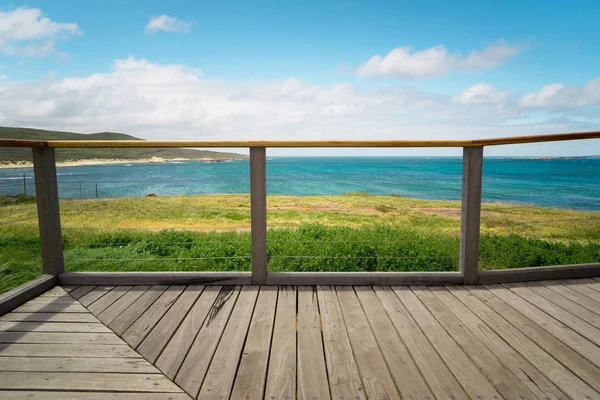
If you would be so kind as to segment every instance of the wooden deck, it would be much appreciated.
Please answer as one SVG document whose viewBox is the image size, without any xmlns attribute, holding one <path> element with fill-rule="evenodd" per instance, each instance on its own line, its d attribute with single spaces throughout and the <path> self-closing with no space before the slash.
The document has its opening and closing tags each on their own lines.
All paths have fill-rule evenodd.
<svg viewBox="0 0 600 400">
<path fill-rule="evenodd" d="M 600 399 L 600 280 L 582 279 L 483 286 L 374 287 L 330 286 L 175 286 L 57 287 L 0 318 L 0 398 L 13 399 L 275 399 L 355 399 Z"/>
</svg>

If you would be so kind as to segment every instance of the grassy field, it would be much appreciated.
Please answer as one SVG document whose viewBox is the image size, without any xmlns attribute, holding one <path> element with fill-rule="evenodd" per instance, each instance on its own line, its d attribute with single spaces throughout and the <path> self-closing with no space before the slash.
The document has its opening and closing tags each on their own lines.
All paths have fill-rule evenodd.
<svg viewBox="0 0 600 400">
<path fill-rule="evenodd" d="M 354 193 L 337 196 L 268 196 L 268 241 L 269 271 L 457 271 L 459 245 L 460 203 Z M 70 271 L 159 271 L 250 270 L 250 208 L 248 195 L 202 195 L 197 196 L 87 200 L 62 200 L 60 204 L 66 269 Z M 600 213 L 512 204 L 487 203 L 482 206 L 482 232 L 480 248 L 480 266 L 485 269 L 600 262 Z M 32 199 L 0 198 L 0 293 L 41 274 L 35 203 Z"/>
</svg>

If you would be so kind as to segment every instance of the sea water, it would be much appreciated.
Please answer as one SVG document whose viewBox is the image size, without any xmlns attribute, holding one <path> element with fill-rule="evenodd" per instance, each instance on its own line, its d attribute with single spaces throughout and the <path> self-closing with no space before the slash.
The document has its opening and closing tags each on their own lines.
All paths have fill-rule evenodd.
<svg viewBox="0 0 600 400">
<path fill-rule="evenodd" d="M 458 157 L 271 157 L 267 162 L 267 194 L 304 195 L 334 195 L 355 192 L 364 192 L 374 194 L 389 194 L 426 199 L 457 200 L 461 199 L 462 171 L 462 159 Z M 249 160 L 232 160 L 221 162 L 183 162 L 112 164 L 58 167 L 59 197 L 64 198 L 85 198 L 140 197 L 151 193 L 159 196 L 227 193 L 249 193 Z M 522 203 L 589 210 L 600 210 L 600 157 L 531 158 L 485 157 L 483 171 L 483 201 Z M 0 169 L 0 194 L 23 194 L 23 174 L 29 195 L 35 192 L 32 168 Z"/>
</svg>

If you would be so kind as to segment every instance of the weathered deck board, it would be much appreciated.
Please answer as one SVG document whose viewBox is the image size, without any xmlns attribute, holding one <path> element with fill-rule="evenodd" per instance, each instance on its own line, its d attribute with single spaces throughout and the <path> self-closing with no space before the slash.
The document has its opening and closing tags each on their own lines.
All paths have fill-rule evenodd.
<svg viewBox="0 0 600 400">
<path fill-rule="evenodd" d="M 468 397 L 463 388 L 429 342 L 408 311 L 390 287 L 376 287 L 375 290 L 385 310 L 389 316 L 393 324 L 421 371 L 425 379 L 428 383 L 436 398 L 453 398 L 460 399 Z"/>
<path fill-rule="evenodd" d="M 296 340 L 296 287 L 292 286 L 280 286 L 277 301 L 274 330 L 271 345 L 265 394 L 265 399 L 294 399 L 296 394 L 296 351 L 297 347 Z"/>
<path fill-rule="evenodd" d="M 322 331 L 331 394 L 334 399 L 366 398 L 364 389 L 352 351 L 336 293 L 334 286 L 318 286 L 318 295 L 319 309 L 321 314 L 322 322 Z"/>
<path fill-rule="evenodd" d="M 434 318 L 408 287 L 396 287 L 393 288 L 396 294 L 412 315 L 415 320 L 445 362 L 464 388 L 471 398 L 488 398 L 501 397 L 498 393 L 465 352 Z"/>
<path fill-rule="evenodd" d="M 419 399 L 434 398 L 432 392 L 428 387 L 416 364 L 395 330 L 393 325 L 386 313 L 382 310 L 382 306 L 372 288 L 368 287 L 360 287 L 356 286 L 355 290 L 379 346 L 398 390 L 404 399 Z"/>
<path fill-rule="evenodd" d="M 176 332 L 163 351 L 156 363 L 157 367 L 170 379 L 174 379 L 195 338 L 205 321 L 221 289 L 221 286 L 213 286 L 205 288 L 201 295 Z"/>
<path fill-rule="evenodd" d="M 185 288 L 184 286 L 171 286 L 153 303 L 151 307 L 126 330 L 122 336 L 133 348 L 136 348 L 147 336 L 165 314 L 172 306 L 176 302 L 177 298 L 181 295 Z"/>
<path fill-rule="evenodd" d="M 377 399 L 407 399 L 520 398 L 561 399 L 600 398 L 600 309 L 600 282 L 592 279 L 579 279 L 470 287 L 353 287 L 197 286 L 78 286 L 68 291 L 56 286 L 17 310 L 0 317 L 0 398 L 29 399 L 133 399 L 261 399 L 272 400 Z"/>
<path fill-rule="evenodd" d="M 319 312 L 316 288 L 303 286 L 298 288 L 298 355 L 298 373 L 297 382 L 299 399 L 323 399 L 329 397 L 329 393 L 324 353 L 321 335 L 321 331 L 319 317 Z"/>
<path fill-rule="evenodd" d="M 240 292 L 240 287 L 225 286 L 222 289 L 210 310 L 207 323 L 203 325 L 195 339 L 174 381 L 188 393 L 196 397 L 199 391 L 209 367 L 214 353 L 217 347 L 234 306 Z"/>
<path fill-rule="evenodd" d="M 252 319 L 235 379 L 235 383 L 231 395 L 231 399 L 262 399 L 264 395 L 265 382 L 269 357 L 269 353 L 273 330 L 273 325 L 278 293 L 278 287 L 266 286 L 261 288 Z"/>
<path fill-rule="evenodd" d="M 393 381 L 367 319 L 357 298 L 353 287 L 349 286 L 339 286 L 336 290 L 349 338 L 357 365 L 362 379 L 365 392 L 368 398 L 387 399 L 393 400 L 394 399 L 400 400 L 400 396 Z"/>
</svg>

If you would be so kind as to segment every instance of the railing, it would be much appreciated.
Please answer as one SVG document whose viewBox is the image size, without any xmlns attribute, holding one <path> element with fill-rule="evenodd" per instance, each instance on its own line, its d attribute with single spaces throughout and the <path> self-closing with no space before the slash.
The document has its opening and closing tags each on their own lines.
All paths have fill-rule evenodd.
<svg viewBox="0 0 600 400">
<path fill-rule="evenodd" d="M 43 273 L 59 277 L 60 282 L 74 284 L 92 283 L 99 284 L 159 283 L 190 282 L 246 284 L 470 284 L 570 277 L 595 276 L 600 274 L 600 263 L 490 271 L 480 271 L 478 267 L 482 192 L 483 150 L 487 146 L 593 139 L 600 139 L 600 131 L 590 132 L 475 140 L 435 141 L 407 140 L 377 141 L 85 141 L 48 141 L 0 140 L 0 147 L 27 147 L 32 149 Z M 267 193 L 266 148 L 311 148 L 315 147 L 325 148 L 374 147 L 401 148 L 412 147 L 463 147 L 462 170 L 462 193 L 460 223 L 460 248 L 458 272 L 327 272 L 299 273 L 269 272 L 267 268 Z M 115 273 L 64 273 L 64 266 L 56 168 L 55 149 L 60 148 L 250 148 L 250 197 L 252 254 L 251 261 L 251 273 Z M 27 183 L 24 177 L 23 188 L 27 191 Z M 96 198 L 99 188 L 96 184 Z"/>
</svg>

